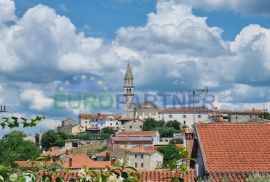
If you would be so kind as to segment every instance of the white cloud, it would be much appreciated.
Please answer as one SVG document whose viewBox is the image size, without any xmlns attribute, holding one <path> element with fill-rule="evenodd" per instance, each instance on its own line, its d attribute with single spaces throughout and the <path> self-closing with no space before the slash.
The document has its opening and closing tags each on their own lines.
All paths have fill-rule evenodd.
<svg viewBox="0 0 270 182">
<path fill-rule="evenodd" d="M 35 89 L 29 89 L 20 94 L 20 98 L 24 101 L 30 102 L 30 108 L 36 110 L 43 110 L 48 108 L 52 106 L 53 102 L 53 99 L 49 98 L 48 98 L 44 95 L 42 91 Z"/>
<path fill-rule="evenodd" d="M 1 0 L 0 3 L 0 24 L 5 22 L 8 21 L 14 20 L 16 19 L 15 12 L 15 5 L 14 1 L 8 0 Z"/>
<path fill-rule="evenodd" d="M 123 27 L 118 30 L 116 38 L 110 43 L 100 38 L 87 37 L 83 33 L 79 33 L 69 18 L 59 15 L 52 9 L 43 5 L 39 5 L 27 10 L 25 14 L 12 25 L 4 25 L 0 27 L 0 43 L 0 55 L 1 65 L 0 69 L 4 76 L 2 81 L 9 83 L 16 81 L 22 83 L 16 85 L 17 92 L 24 90 L 19 96 L 6 90 L 8 101 L 2 99 L 1 103 L 20 103 L 26 113 L 30 109 L 38 111 L 45 111 L 51 112 L 53 100 L 47 97 L 53 90 L 52 83 L 76 72 L 91 72 L 102 76 L 111 83 L 113 88 L 118 91 L 122 88 L 124 72 L 128 59 L 132 65 L 135 82 L 135 92 L 141 92 L 151 90 L 159 92 L 176 92 L 183 89 L 202 88 L 206 86 L 213 90 L 218 97 L 220 105 L 236 103 L 254 103 L 269 102 L 270 67 L 269 58 L 270 47 L 269 42 L 269 29 L 256 25 L 247 26 L 239 33 L 234 41 L 228 42 L 222 39 L 221 34 L 223 30 L 218 27 L 210 27 L 206 21 L 206 17 L 198 17 L 193 14 L 191 7 L 172 1 L 158 1 L 156 12 L 149 13 L 147 21 L 144 26 L 136 27 Z M 14 102 L 9 102 L 11 98 L 20 101 Z M 13 11 L 9 17 L 15 16 Z M 76 114 L 79 110 L 71 110 Z"/>
<path fill-rule="evenodd" d="M 217 27 L 209 27 L 206 23 L 206 17 L 197 17 L 193 15 L 191 7 L 185 6 L 180 4 L 176 4 L 172 1 L 168 2 L 158 2 L 156 9 L 156 13 L 152 13 L 148 14 L 148 19 L 147 24 L 143 27 L 123 27 L 118 30 L 117 39 L 119 45 L 123 45 L 141 51 L 145 51 L 153 53 L 169 53 L 174 54 L 185 53 L 196 56 L 217 56 L 226 53 L 227 47 L 226 42 L 221 39 L 222 30 Z"/>
<path fill-rule="evenodd" d="M 226 9 L 233 10 L 233 11 L 248 15 L 267 15 L 268 17 L 270 10 L 270 1 L 268 0 L 256 0 L 258 1 L 250 0 L 175 0 L 178 2 L 190 5 L 194 7 L 203 8 L 209 11 L 210 10 L 215 10 Z"/>
</svg>

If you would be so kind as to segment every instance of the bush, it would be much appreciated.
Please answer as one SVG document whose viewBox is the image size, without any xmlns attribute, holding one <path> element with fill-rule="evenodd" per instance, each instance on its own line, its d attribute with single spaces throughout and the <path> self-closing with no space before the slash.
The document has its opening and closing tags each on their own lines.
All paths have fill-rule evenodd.
<svg viewBox="0 0 270 182">
<path fill-rule="evenodd" d="M 179 121 L 174 120 L 173 121 L 169 121 L 164 125 L 167 127 L 171 127 L 177 130 L 180 130 L 181 126 L 181 123 L 177 122 Z"/>
<path fill-rule="evenodd" d="M 106 127 L 107 128 L 103 128 L 101 131 L 101 134 L 106 134 L 111 135 L 115 134 L 115 132 L 112 128 Z"/>
<path fill-rule="evenodd" d="M 173 137 L 174 132 L 175 133 L 179 133 L 181 131 L 177 130 L 173 129 L 175 128 L 169 127 L 164 127 L 162 128 L 158 128 L 157 130 L 159 131 L 160 135 L 160 137 Z"/>
<path fill-rule="evenodd" d="M 175 160 L 175 161 L 180 159 L 180 156 L 178 151 L 175 145 L 169 145 L 160 147 L 156 150 L 159 150 L 157 151 L 163 154 L 163 163 L 164 167 L 167 167 L 169 164 L 169 162 Z"/>
<path fill-rule="evenodd" d="M 183 144 L 183 139 L 181 138 L 178 138 L 170 140 L 170 144 Z"/>
<path fill-rule="evenodd" d="M 157 126 L 157 121 L 153 118 L 147 118 L 143 125 L 143 129 L 141 130 L 146 131 L 148 131 L 155 130 Z"/>
</svg>

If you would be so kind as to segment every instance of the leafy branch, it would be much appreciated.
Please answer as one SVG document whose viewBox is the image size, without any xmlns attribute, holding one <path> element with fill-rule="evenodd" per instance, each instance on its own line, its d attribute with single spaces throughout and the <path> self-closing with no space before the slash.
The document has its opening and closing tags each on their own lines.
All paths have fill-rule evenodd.
<svg viewBox="0 0 270 182">
<path fill-rule="evenodd" d="M 37 125 L 40 121 L 44 120 L 46 118 L 43 116 L 36 116 L 36 117 L 31 119 L 27 119 L 23 117 L 19 118 L 14 116 L 10 117 L 4 117 L 2 118 L 2 122 L 0 122 L 0 128 L 1 126 L 3 130 L 5 128 L 7 127 L 11 129 L 14 128 L 19 127 L 21 124 L 23 127 L 24 128 L 29 127 L 33 127 Z"/>
</svg>

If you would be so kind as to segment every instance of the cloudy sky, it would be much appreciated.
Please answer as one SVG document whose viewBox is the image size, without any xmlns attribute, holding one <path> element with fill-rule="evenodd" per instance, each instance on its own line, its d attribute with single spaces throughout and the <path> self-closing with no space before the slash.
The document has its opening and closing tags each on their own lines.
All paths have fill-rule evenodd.
<svg viewBox="0 0 270 182">
<path fill-rule="evenodd" d="M 103 78 L 110 87 L 112 93 L 118 93 L 122 91 L 123 77 L 127 63 L 131 63 L 135 80 L 136 93 L 161 93 L 203 88 L 208 87 L 210 93 L 216 96 L 215 105 L 221 108 L 244 109 L 249 108 L 269 108 L 270 98 L 270 0 L 264 0 L 138 0 L 95 0 L 91 1 L 81 0 L 74 1 L 70 0 L 0 0 L 0 105 L 7 105 L 9 115 L 25 115 L 30 117 L 37 114 L 45 115 L 48 119 L 39 125 L 38 131 L 57 125 L 59 120 L 71 115 L 76 120 L 78 112 L 91 112 L 91 109 L 72 109 L 60 110 L 55 109 L 53 98 L 57 84 L 70 75 L 82 73 L 90 73 Z"/>
</svg>

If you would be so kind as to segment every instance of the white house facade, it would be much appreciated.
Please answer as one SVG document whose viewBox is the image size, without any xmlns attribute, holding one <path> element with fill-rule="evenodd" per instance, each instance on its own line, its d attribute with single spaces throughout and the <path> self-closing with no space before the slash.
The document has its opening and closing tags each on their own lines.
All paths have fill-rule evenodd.
<svg viewBox="0 0 270 182">
<path fill-rule="evenodd" d="M 158 118 L 159 120 L 163 120 L 166 122 L 170 121 L 175 120 L 179 122 L 183 125 L 185 125 L 191 128 L 194 123 L 202 122 L 206 122 L 210 121 L 209 118 L 209 114 L 208 116 L 209 110 L 206 108 L 166 108 L 168 109 L 163 109 L 158 111 L 159 115 Z"/>
</svg>

